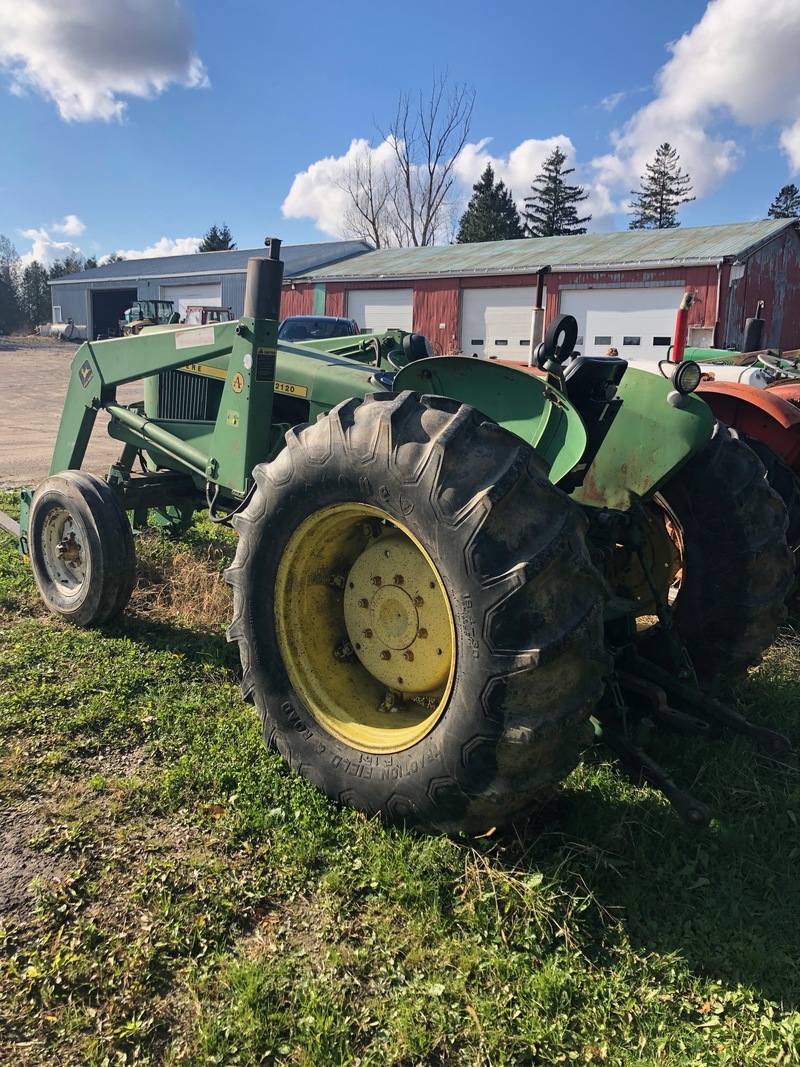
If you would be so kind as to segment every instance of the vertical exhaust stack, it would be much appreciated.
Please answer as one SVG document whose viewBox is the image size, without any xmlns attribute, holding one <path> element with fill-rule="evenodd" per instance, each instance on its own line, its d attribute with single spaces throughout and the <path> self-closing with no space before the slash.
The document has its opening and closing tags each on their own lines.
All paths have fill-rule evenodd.
<svg viewBox="0 0 800 1067">
<path fill-rule="evenodd" d="M 244 305 L 244 317 L 248 318 L 280 321 L 280 308 L 284 265 L 280 258 L 281 241 L 276 238 L 268 238 L 264 241 L 268 248 L 268 257 L 255 257 L 248 259 Z"/>
<path fill-rule="evenodd" d="M 544 337 L 545 313 L 543 304 L 544 284 L 544 277 L 551 272 L 550 264 L 537 269 L 536 305 L 532 308 L 530 339 L 528 357 L 528 366 L 536 366 L 535 354 Z"/>
</svg>

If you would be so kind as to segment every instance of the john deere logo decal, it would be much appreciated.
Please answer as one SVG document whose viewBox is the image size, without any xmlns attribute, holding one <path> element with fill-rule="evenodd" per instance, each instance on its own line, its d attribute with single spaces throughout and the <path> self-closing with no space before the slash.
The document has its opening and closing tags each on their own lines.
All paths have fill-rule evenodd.
<svg viewBox="0 0 800 1067">
<path fill-rule="evenodd" d="M 93 372 L 90 364 L 87 359 L 80 368 L 79 373 L 82 386 L 85 388 L 89 385 L 93 377 Z"/>
</svg>

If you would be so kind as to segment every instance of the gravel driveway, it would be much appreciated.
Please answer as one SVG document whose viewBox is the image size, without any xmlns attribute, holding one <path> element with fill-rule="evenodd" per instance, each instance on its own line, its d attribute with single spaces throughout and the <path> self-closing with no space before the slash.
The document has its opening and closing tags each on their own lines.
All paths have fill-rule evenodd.
<svg viewBox="0 0 800 1067">
<path fill-rule="evenodd" d="M 35 486 L 48 475 L 70 373 L 71 362 L 79 347 L 69 342 L 54 344 L 51 339 L 0 337 L 0 489 Z M 98 475 L 106 474 L 110 465 L 118 458 L 122 445 L 106 435 L 107 416 L 100 412 L 82 468 Z M 117 401 L 127 404 L 142 398 L 141 382 L 119 388 Z"/>
</svg>

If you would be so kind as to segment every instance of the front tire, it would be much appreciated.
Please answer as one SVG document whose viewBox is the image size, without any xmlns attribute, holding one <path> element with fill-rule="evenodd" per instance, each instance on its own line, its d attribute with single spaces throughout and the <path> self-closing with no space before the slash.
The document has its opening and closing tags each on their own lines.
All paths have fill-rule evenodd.
<svg viewBox="0 0 800 1067">
<path fill-rule="evenodd" d="M 575 765 L 589 737 L 588 719 L 609 668 L 602 647 L 603 582 L 588 560 L 582 514 L 547 478 L 533 450 L 474 410 L 446 398 L 374 394 L 342 403 L 315 424 L 290 431 L 282 454 L 255 470 L 256 492 L 247 509 L 233 520 L 241 541 L 227 578 L 234 589 L 234 618 L 228 638 L 239 642 L 245 695 L 256 702 L 268 747 L 276 747 L 291 765 L 332 798 L 367 813 L 428 830 L 477 833 L 510 822 L 540 800 Z"/>
<path fill-rule="evenodd" d="M 136 575 L 135 550 L 131 528 L 119 497 L 102 479 L 78 470 L 67 470 L 45 480 L 35 491 L 29 518 L 29 550 L 33 574 L 41 595 L 49 610 L 75 625 L 87 627 L 109 622 L 123 611 L 131 595 Z"/>
</svg>

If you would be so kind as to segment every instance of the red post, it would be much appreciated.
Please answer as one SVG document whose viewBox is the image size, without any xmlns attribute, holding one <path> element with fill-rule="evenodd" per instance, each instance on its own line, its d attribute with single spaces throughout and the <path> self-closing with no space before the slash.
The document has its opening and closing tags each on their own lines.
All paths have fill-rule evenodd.
<svg viewBox="0 0 800 1067">
<path fill-rule="evenodd" d="M 685 342 L 688 326 L 689 309 L 694 299 L 694 295 L 690 292 L 685 292 L 677 313 L 676 320 L 675 331 L 670 361 L 677 363 L 682 362 L 684 357 Z"/>
</svg>

